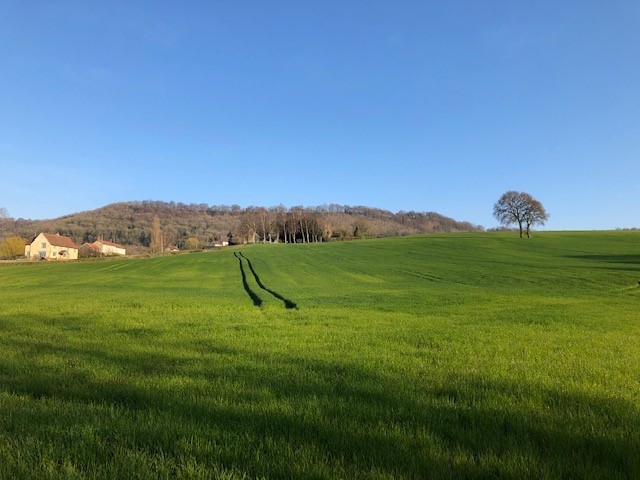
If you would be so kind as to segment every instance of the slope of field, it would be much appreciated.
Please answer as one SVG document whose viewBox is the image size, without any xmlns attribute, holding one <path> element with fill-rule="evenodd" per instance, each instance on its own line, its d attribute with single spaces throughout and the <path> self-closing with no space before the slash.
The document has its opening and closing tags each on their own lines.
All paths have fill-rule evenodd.
<svg viewBox="0 0 640 480">
<path fill-rule="evenodd" d="M 640 478 L 640 235 L 631 232 L 541 233 L 528 241 L 497 233 L 450 234 L 329 244 L 261 245 L 222 251 L 147 259 L 65 264 L 26 264 L 0 267 L 0 478 L 457 478 L 472 477 L 549 478 Z"/>
</svg>

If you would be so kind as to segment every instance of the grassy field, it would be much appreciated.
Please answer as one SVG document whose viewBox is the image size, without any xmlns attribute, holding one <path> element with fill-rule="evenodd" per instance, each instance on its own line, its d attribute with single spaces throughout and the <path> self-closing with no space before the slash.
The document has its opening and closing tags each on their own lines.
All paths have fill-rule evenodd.
<svg viewBox="0 0 640 480">
<path fill-rule="evenodd" d="M 26 264 L 0 267 L 0 478 L 608 478 L 640 478 L 640 234 L 627 232 L 548 233 L 526 240 L 499 233 L 454 234 L 314 245 L 259 245 L 230 250 L 147 259 L 61 264 Z"/>
</svg>

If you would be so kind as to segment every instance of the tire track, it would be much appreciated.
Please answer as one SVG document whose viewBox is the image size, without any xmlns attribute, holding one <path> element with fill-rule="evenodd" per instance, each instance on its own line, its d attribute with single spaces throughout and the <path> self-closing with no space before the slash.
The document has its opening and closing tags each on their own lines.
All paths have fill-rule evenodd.
<svg viewBox="0 0 640 480">
<path fill-rule="evenodd" d="M 234 252 L 234 256 L 238 259 L 244 289 L 247 293 L 255 306 L 261 307 L 263 302 L 261 298 L 250 288 L 247 282 L 247 278 L 244 269 L 241 256 L 238 256 L 236 252 Z"/>
<path fill-rule="evenodd" d="M 284 303 L 285 308 L 290 309 L 297 309 L 297 304 L 281 295 L 277 292 L 266 287 L 262 282 L 254 268 L 250 260 L 240 252 L 238 257 L 241 262 L 240 257 L 246 260 L 250 270 L 252 273 L 256 282 L 260 288 L 266 291 L 276 298 L 280 300 Z M 242 262 L 241 267 L 242 269 Z"/>
</svg>

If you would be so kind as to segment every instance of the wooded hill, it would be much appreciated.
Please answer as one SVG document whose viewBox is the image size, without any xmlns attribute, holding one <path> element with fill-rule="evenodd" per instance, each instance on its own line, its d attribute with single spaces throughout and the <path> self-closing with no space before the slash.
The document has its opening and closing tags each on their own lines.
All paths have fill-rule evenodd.
<svg viewBox="0 0 640 480">
<path fill-rule="evenodd" d="M 393 212 L 361 206 L 329 205 L 315 207 L 248 207 L 200 204 L 190 204 L 156 201 L 134 201 L 111 204 L 95 210 L 82 212 L 49 220 L 4 219 L 0 237 L 15 235 L 28 239 L 41 231 L 56 232 L 70 237 L 79 244 L 94 241 L 101 235 L 104 239 L 130 246 L 150 246 L 153 220 L 156 215 L 160 221 L 164 245 L 184 246 L 189 238 L 195 238 L 204 244 L 216 240 L 228 240 L 232 243 L 256 242 L 261 241 L 304 242 L 344 240 L 359 238 L 398 236 L 437 232 L 475 231 L 484 229 L 468 222 L 460 222 L 433 212 Z"/>
</svg>

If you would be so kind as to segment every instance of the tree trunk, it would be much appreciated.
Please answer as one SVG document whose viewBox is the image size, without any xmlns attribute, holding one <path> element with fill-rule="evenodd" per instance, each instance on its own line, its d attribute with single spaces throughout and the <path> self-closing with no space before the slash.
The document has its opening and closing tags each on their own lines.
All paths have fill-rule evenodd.
<svg viewBox="0 0 640 480">
<path fill-rule="evenodd" d="M 305 224 L 306 238 L 306 242 L 309 243 L 310 243 L 309 229 L 308 220 L 305 219 Z"/>
<path fill-rule="evenodd" d="M 304 229 L 302 219 L 301 217 L 299 221 L 300 225 L 300 229 L 302 238 L 302 243 L 305 243 L 304 234 Z"/>
</svg>

